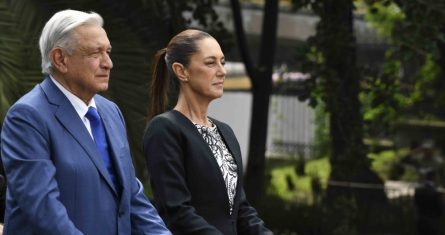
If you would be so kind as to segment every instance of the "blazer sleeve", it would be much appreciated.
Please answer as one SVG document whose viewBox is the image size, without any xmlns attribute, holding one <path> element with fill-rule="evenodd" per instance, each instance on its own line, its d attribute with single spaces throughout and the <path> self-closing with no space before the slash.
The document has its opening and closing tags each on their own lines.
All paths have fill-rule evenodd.
<svg viewBox="0 0 445 235">
<path fill-rule="evenodd" d="M 156 204 L 161 212 L 161 215 L 168 226 L 174 234 L 219 235 L 223 235 L 216 228 L 208 223 L 204 218 L 197 214 L 195 209 L 191 204 L 191 195 L 186 183 L 185 175 L 185 171 L 183 163 L 184 158 L 183 145 L 184 145 L 179 127 L 175 125 L 172 121 L 163 116 L 159 116 L 152 120 L 145 133 L 143 143 L 143 154 L 146 159 L 150 175 L 151 185 L 153 189 Z"/>
<path fill-rule="evenodd" d="M 243 188 L 241 188 L 240 202 L 238 214 L 237 223 L 238 228 L 237 229 L 239 234 L 254 235 L 273 235 L 272 231 L 265 227 L 264 221 L 260 219 L 257 212 L 248 202 Z"/>
<path fill-rule="evenodd" d="M 239 202 L 237 222 L 237 228 L 238 234 L 249 235 L 271 235 L 273 234 L 270 230 L 266 228 L 264 222 L 259 217 L 257 212 L 249 203 L 246 197 L 245 192 L 243 188 L 242 181 L 239 181 L 239 194 Z M 230 126 L 222 122 L 212 119 L 215 122 L 222 132 L 226 142 L 230 148 L 233 154 L 239 156 L 238 159 L 241 168 L 240 169 L 239 177 L 243 178 L 242 167 L 242 163 L 241 152 L 239 144 L 233 131 Z"/>
<path fill-rule="evenodd" d="M 5 119 L 1 135 L 1 140 L 2 158 L 7 178 L 9 194 L 14 195 L 15 202 L 23 213 L 27 215 L 27 222 L 31 224 L 35 233 L 38 234 L 56 235 L 61 234 L 78 235 L 82 233 L 77 229 L 68 216 L 66 209 L 59 199 L 60 194 L 55 177 L 56 169 L 51 159 L 49 146 L 50 146 L 47 122 L 39 115 L 39 111 L 28 105 L 21 104 L 17 104 L 10 109 Z"/>
<path fill-rule="evenodd" d="M 150 235 L 171 235 L 170 231 L 166 227 L 166 226 L 156 210 L 146 197 L 144 193 L 144 189 L 142 183 L 135 177 L 132 187 L 133 191 L 131 201 L 131 228 L 132 234 L 137 235 L 141 234 Z"/>
<path fill-rule="evenodd" d="M 147 235 L 171 235 L 171 233 L 166 227 L 163 221 L 154 207 L 147 198 L 145 194 L 144 188 L 141 182 L 137 179 L 133 165 L 132 164 L 130 173 L 131 175 L 131 190 L 130 207 L 131 230 L 131 234 L 138 235 L 142 234 Z M 125 122 L 121 112 L 118 107 L 114 103 L 114 106 L 118 113 L 124 128 L 125 128 Z M 124 139 L 128 139 L 126 135 Z"/>
</svg>

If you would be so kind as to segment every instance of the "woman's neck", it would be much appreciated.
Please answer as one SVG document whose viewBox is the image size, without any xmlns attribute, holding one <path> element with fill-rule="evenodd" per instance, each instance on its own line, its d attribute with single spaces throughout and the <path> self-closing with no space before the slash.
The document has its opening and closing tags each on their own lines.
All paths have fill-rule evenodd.
<svg viewBox="0 0 445 235">
<path fill-rule="evenodd" d="M 208 118 L 208 114 L 207 116 L 209 102 L 205 102 L 201 101 L 200 103 L 198 99 L 193 99 L 187 98 L 180 94 L 178 98 L 178 101 L 174 109 L 180 112 L 185 116 L 191 121 L 194 123 L 202 125 L 211 127 L 212 125 Z"/>
</svg>

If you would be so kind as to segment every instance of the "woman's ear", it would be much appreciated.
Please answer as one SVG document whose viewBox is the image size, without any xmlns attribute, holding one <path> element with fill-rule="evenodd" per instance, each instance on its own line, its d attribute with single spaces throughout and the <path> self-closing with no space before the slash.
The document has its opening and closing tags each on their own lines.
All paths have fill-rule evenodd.
<svg viewBox="0 0 445 235">
<path fill-rule="evenodd" d="M 66 73 L 68 70 L 68 68 L 66 64 L 66 59 L 67 59 L 64 51 L 60 48 L 55 48 L 51 50 L 50 54 L 50 58 L 52 62 L 52 64 L 57 71 L 61 73 Z"/>
<path fill-rule="evenodd" d="M 185 67 L 181 64 L 177 62 L 176 62 L 172 64 L 172 68 L 177 78 L 182 82 L 187 82 L 189 78 L 188 72 L 187 71 Z"/>
</svg>

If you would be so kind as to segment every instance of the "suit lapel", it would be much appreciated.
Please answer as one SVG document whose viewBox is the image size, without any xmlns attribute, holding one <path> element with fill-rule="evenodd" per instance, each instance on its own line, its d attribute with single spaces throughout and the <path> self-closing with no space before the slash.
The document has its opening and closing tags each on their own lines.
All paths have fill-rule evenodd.
<svg viewBox="0 0 445 235">
<path fill-rule="evenodd" d="M 80 118 L 72 105 L 62 92 L 58 89 L 54 83 L 48 78 L 41 83 L 41 86 L 47 97 L 50 103 L 56 104 L 58 107 L 54 113 L 56 117 L 59 121 L 65 128 L 82 147 L 86 151 L 89 158 L 94 164 L 102 176 L 113 191 L 116 195 L 116 191 L 114 188 L 109 175 L 105 168 L 95 144 L 93 140 L 85 127 L 84 129 L 84 124 Z"/>
<path fill-rule="evenodd" d="M 119 147 L 124 145 L 119 138 L 115 138 L 120 136 L 114 125 L 112 125 L 113 119 L 112 115 L 105 109 L 101 109 L 101 105 L 100 101 L 96 102 L 98 110 L 103 122 L 110 148 L 112 152 L 111 156 L 113 160 L 114 167 L 120 184 L 122 188 L 121 192 L 125 192 L 124 188 L 126 184 L 124 181 L 125 179 L 122 164 L 120 157 L 122 149 Z"/>
</svg>

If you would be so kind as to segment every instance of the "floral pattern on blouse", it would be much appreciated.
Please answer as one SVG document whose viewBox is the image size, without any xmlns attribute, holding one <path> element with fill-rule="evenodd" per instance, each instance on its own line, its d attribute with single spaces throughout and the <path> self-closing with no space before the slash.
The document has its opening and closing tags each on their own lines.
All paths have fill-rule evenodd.
<svg viewBox="0 0 445 235">
<path fill-rule="evenodd" d="M 216 126 L 212 121 L 212 127 L 209 127 L 194 123 L 195 125 L 207 144 L 208 144 L 217 162 L 222 174 L 223 178 L 225 182 L 229 200 L 230 210 L 230 214 L 232 214 L 234 200 L 236 192 L 237 180 L 238 177 L 237 172 L 237 165 L 232 155 L 229 151 L 221 136 L 218 131 Z"/>
</svg>

